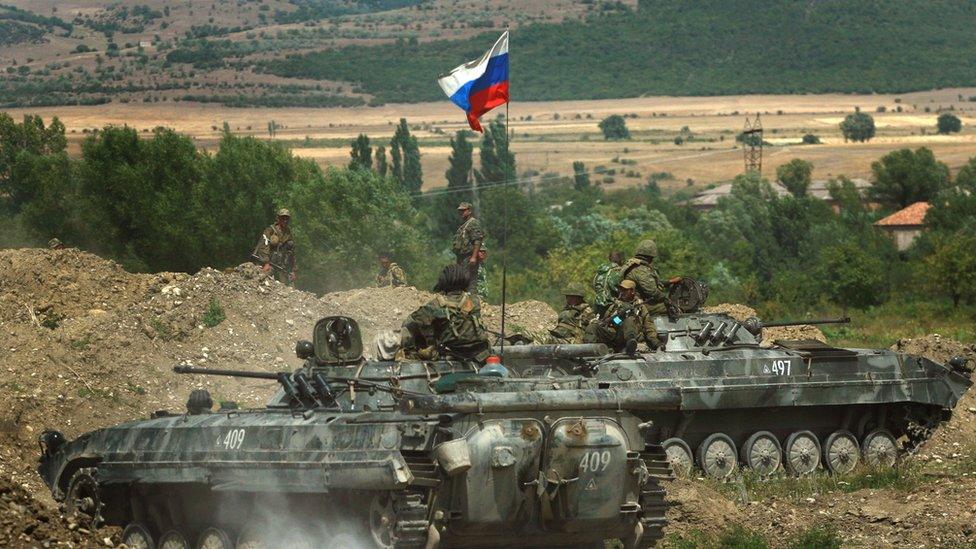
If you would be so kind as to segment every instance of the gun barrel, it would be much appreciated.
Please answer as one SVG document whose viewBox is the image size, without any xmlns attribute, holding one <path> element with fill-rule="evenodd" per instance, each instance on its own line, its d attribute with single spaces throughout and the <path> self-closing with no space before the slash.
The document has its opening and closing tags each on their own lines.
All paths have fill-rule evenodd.
<svg viewBox="0 0 976 549">
<path fill-rule="evenodd" d="M 526 392 L 494 393 L 463 393 L 444 395 L 420 395 L 401 400 L 401 410 L 406 413 L 423 413 L 427 414 L 450 413 L 517 412 L 554 411 L 603 410 L 679 410 L 681 403 L 680 391 L 676 388 L 650 388 L 617 390 L 603 389 L 575 390 L 550 390 Z"/>
<path fill-rule="evenodd" d="M 504 349 L 504 355 L 506 359 L 570 359 L 582 357 L 602 357 L 610 352 L 605 344 L 549 344 L 547 345 L 506 345 Z M 492 349 L 495 354 L 500 354 L 501 348 L 497 346 Z"/>
<path fill-rule="evenodd" d="M 763 323 L 763 327 L 782 327 L 795 326 L 812 325 L 835 324 L 843 324 L 852 322 L 850 317 L 839 317 L 841 318 L 825 319 L 819 319 L 796 321 L 787 321 Z"/>
<path fill-rule="evenodd" d="M 234 377 L 274 380 L 278 380 L 281 374 L 268 372 L 255 372 L 239 370 L 232 370 L 212 369 L 178 365 L 173 368 L 174 372 L 180 374 L 193 374 L 214 375 Z"/>
</svg>

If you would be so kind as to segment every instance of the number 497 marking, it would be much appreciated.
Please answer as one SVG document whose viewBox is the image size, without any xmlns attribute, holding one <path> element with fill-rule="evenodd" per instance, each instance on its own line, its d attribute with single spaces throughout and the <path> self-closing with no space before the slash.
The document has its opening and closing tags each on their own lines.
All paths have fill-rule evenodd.
<svg viewBox="0 0 976 549">
<path fill-rule="evenodd" d="M 780 376 L 786 376 L 791 375 L 791 360 L 774 360 L 771 364 L 763 367 L 763 373 Z"/>
<path fill-rule="evenodd" d="M 226 450 L 230 450 L 241 449 L 246 433 L 244 429 L 234 429 L 229 431 L 222 437 L 218 436 L 216 443 L 216 447 L 221 447 Z"/>
</svg>

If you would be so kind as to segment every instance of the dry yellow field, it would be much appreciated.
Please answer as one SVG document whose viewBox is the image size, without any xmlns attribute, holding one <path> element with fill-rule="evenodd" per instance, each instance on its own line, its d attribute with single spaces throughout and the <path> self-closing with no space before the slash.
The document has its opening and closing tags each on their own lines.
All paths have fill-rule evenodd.
<svg viewBox="0 0 976 549">
<path fill-rule="evenodd" d="M 976 89 L 954 89 L 894 95 L 767 95 L 704 97 L 646 97 L 629 99 L 544 102 L 513 102 L 510 115 L 519 170 L 570 174 L 572 161 L 581 160 L 591 169 L 599 165 L 618 169 L 610 188 L 636 185 L 656 171 L 674 174 L 671 189 L 729 180 L 743 170 L 742 150 L 735 145 L 735 135 L 742 130 L 746 113 L 761 112 L 766 140 L 774 146 L 766 148 L 763 171 L 768 178 L 774 176 L 776 166 L 798 157 L 813 162 L 815 179 L 841 175 L 869 177 L 871 162 L 889 151 L 905 147 L 931 147 L 939 159 L 956 169 L 976 154 L 976 103 L 967 101 Z M 65 123 L 73 144 L 80 142 L 84 131 L 110 124 L 126 124 L 144 131 L 163 125 L 191 135 L 204 148 L 213 148 L 225 122 L 237 133 L 269 138 L 267 128 L 272 119 L 280 126 L 276 139 L 289 141 L 297 155 L 314 159 L 323 165 L 345 164 L 349 159 L 347 141 L 364 132 L 377 144 L 388 140 L 398 119 L 405 116 L 420 140 L 428 188 L 442 186 L 449 153 L 448 136 L 466 126 L 462 113 L 447 101 L 422 104 L 393 104 L 380 107 L 330 108 L 237 109 L 207 104 L 142 104 L 59 107 L 7 111 L 16 117 L 27 112 L 41 114 L 46 120 L 56 115 Z M 843 143 L 837 124 L 857 107 L 874 115 L 878 129 L 877 137 L 867 144 Z M 633 136 L 629 141 L 605 142 L 596 124 L 610 114 L 631 115 L 627 122 Z M 964 123 L 963 132 L 950 136 L 935 135 L 936 110 L 952 107 Z M 824 142 L 820 145 L 798 145 L 805 133 L 817 134 Z M 674 145 L 675 136 L 685 136 L 685 145 Z M 628 159 L 628 165 L 614 164 L 614 158 Z"/>
</svg>

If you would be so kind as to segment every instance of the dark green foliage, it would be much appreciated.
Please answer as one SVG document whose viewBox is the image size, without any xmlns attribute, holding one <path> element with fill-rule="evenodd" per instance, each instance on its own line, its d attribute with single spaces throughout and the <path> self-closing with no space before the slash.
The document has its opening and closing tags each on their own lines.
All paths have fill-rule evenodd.
<svg viewBox="0 0 976 549">
<path fill-rule="evenodd" d="M 599 126 L 606 140 L 630 139 L 630 134 L 623 117 L 619 115 L 611 115 L 600 122 Z"/>
<path fill-rule="evenodd" d="M 378 12 L 412 6 L 420 4 L 423 0 L 355 0 L 347 2 L 340 2 L 317 0 L 288 0 L 295 8 L 291 10 L 275 10 L 274 19 L 276 23 L 294 23 L 319 20 L 344 15 Z"/>
<path fill-rule="evenodd" d="M 876 129 L 873 118 L 868 114 L 859 111 L 852 114 L 848 115 L 840 125 L 840 129 L 844 137 L 845 141 L 864 142 L 868 141 L 874 137 Z"/>
<path fill-rule="evenodd" d="M 373 162 L 372 155 L 372 148 L 368 136 L 361 134 L 352 143 L 351 153 L 350 151 L 351 160 L 349 164 L 349 170 L 363 169 L 368 170 L 372 169 Z"/>
<path fill-rule="evenodd" d="M 388 168 L 385 147 L 381 146 L 377 146 L 375 154 L 376 166 L 376 173 L 381 177 L 385 178 L 388 172 Z"/>
<path fill-rule="evenodd" d="M 55 117 L 46 128 L 43 120 L 37 115 L 25 115 L 23 121 L 17 124 L 7 113 L 0 113 L 0 210 L 17 211 L 25 203 L 33 198 L 37 190 L 37 183 L 35 179 L 35 170 L 39 169 L 38 162 L 46 167 L 43 171 L 50 171 L 51 164 L 39 158 L 51 155 L 63 156 L 67 145 L 64 125 Z"/>
<path fill-rule="evenodd" d="M 949 113 L 943 113 L 937 119 L 937 129 L 938 133 L 942 134 L 957 133 L 961 131 L 962 123 L 958 117 Z"/>
<path fill-rule="evenodd" d="M 931 201 L 931 207 L 928 211 L 925 220 L 932 230 L 951 233 L 963 229 L 976 230 L 976 156 L 959 170 L 954 185 L 943 190 Z"/>
<path fill-rule="evenodd" d="M 416 138 L 411 135 L 406 119 L 401 118 L 390 143 L 392 162 L 391 170 L 393 179 L 404 188 L 409 194 L 415 194 L 419 192 L 423 183 L 419 148 Z"/>
<path fill-rule="evenodd" d="M 817 135 L 813 134 L 805 134 L 802 138 L 802 144 L 821 144 L 821 140 Z"/>
<path fill-rule="evenodd" d="M 506 127 L 499 119 L 491 122 L 486 128 L 482 139 L 480 159 L 481 168 L 474 173 L 480 188 L 516 181 L 515 155 L 509 150 L 509 138 Z"/>
<path fill-rule="evenodd" d="M 976 235 L 971 231 L 961 231 L 954 233 L 940 232 L 930 236 L 932 251 L 924 260 L 921 275 L 927 286 L 938 295 L 948 296 L 952 301 L 954 307 L 958 307 L 962 301 L 971 304 L 976 300 L 976 254 L 973 253 L 976 248 Z"/>
<path fill-rule="evenodd" d="M 593 16 L 584 21 L 526 25 L 512 36 L 512 49 L 519 57 L 511 66 L 511 79 L 519 100 L 637 97 L 643 95 L 718 95 L 756 93 L 893 92 L 974 85 L 976 81 L 976 45 L 971 38 L 976 21 L 976 11 L 968 0 L 876 0 L 852 3 L 845 0 L 827 0 L 811 3 L 782 0 L 708 0 L 693 2 L 648 0 L 636 11 Z M 382 102 L 445 100 L 433 77 L 461 62 L 479 57 L 497 37 L 497 31 L 466 39 L 415 44 L 406 41 L 378 46 L 355 46 L 310 53 L 267 62 L 263 69 L 279 75 L 353 82 Z M 755 29 L 780 29 L 776 32 L 757 33 Z"/>
<path fill-rule="evenodd" d="M 212 328 L 218 325 L 226 319 L 226 315 L 224 309 L 216 298 L 214 298 L 209 301 L 208 307 L 202 318 L 202 323 L 207 327 Z"/>
<path fill-rule="evenodd" d="M 452 151 L 448 159 L 449 167 L 445 172 L 447 183 L 447 189 L 435 189 L 434 194 L 425 198 L 424 203 L 425 209 L 429 217 L 432 231 L 436 238 L 446 239 L 452 236 L 460 223 L 456 206 L 463 201 L 476 203 L 472 175 L 472 160 L 473 144 L 466 139 L 471 132 L 464 130 L 459 130 L 450 142 Z"/>
<path fill-rule="evenodd" d="M 43 38 L 46 33 L 41 28 L 13 21 L 7 21 L 0 19 L 0 46 L 10 46 L 26 42 L 43 42 Z"/>
<path fill-rule="evenodd" d="M 844 307 L 862 308 L 884 302 L 887 281 L 885 276 L 886 266 L 877 256 L 866 251 L 859 242 L 849 240 L 823 249 L 820 254 L 820 276 L 833 301 Z"/>
<path fill-rule="evenodd" d="M 574 188 L 577 190 L 583 190 L 589 188 L 590 184 L 590 179 L 584 163 L 581 161 L 574 161 L 572 165 L 574 174 Z"/>
<path fill-rule="evenodd" d="M 799 197 L 805 196 L 812 179 L 813 163 L 797 158 L 785 164 L 778 167 L 776 172 L 777 178 L 794 196 Z"/>
<path fill-rule="evenodd" d="M 70 32 L 72 31 L 73 25 L 57 17 L 39 15 L 31 11 L 21 9 L 10 5 L 0 4 L 0 20 L 20 21 L 25 23 L 29 23 L 49 28 L 60 27 Z"/>
<path fill-rule="evenodd" d="M 889 153 L 871 164 L 873 179 L 869 192 L 872 198 L 888 207 L 903 208 L 916 202 L 933 200 L 937 194 L 948 186 L 950 176 L 948 166 L 936 160 L 934 155 L 930 149 L 923 147 L 916 150 L 902 149 Z"/>
</svg>

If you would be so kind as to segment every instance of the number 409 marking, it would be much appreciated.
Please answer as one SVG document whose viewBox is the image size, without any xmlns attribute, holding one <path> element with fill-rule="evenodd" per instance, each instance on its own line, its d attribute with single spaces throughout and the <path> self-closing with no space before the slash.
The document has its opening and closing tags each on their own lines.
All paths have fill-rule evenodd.
<svg viewBox="0 0 976 549">
<path fill-rule="evenodd" d="M 584 454 L 579 465 L 580 472 L 601 472 L 606 470 L 611 461 L 611 452 L 607 450 L 600 451 L 596 450 Z"/>
<path fill-rule="evenodd" d="M 218 435 L 216 446 L 221 447 L 226 450 L 230 450 L 241 449 L 246 433 L 244 429 L 234 429 L 227 432 L 225 436 L 222 438 Z"/>
</svg>

